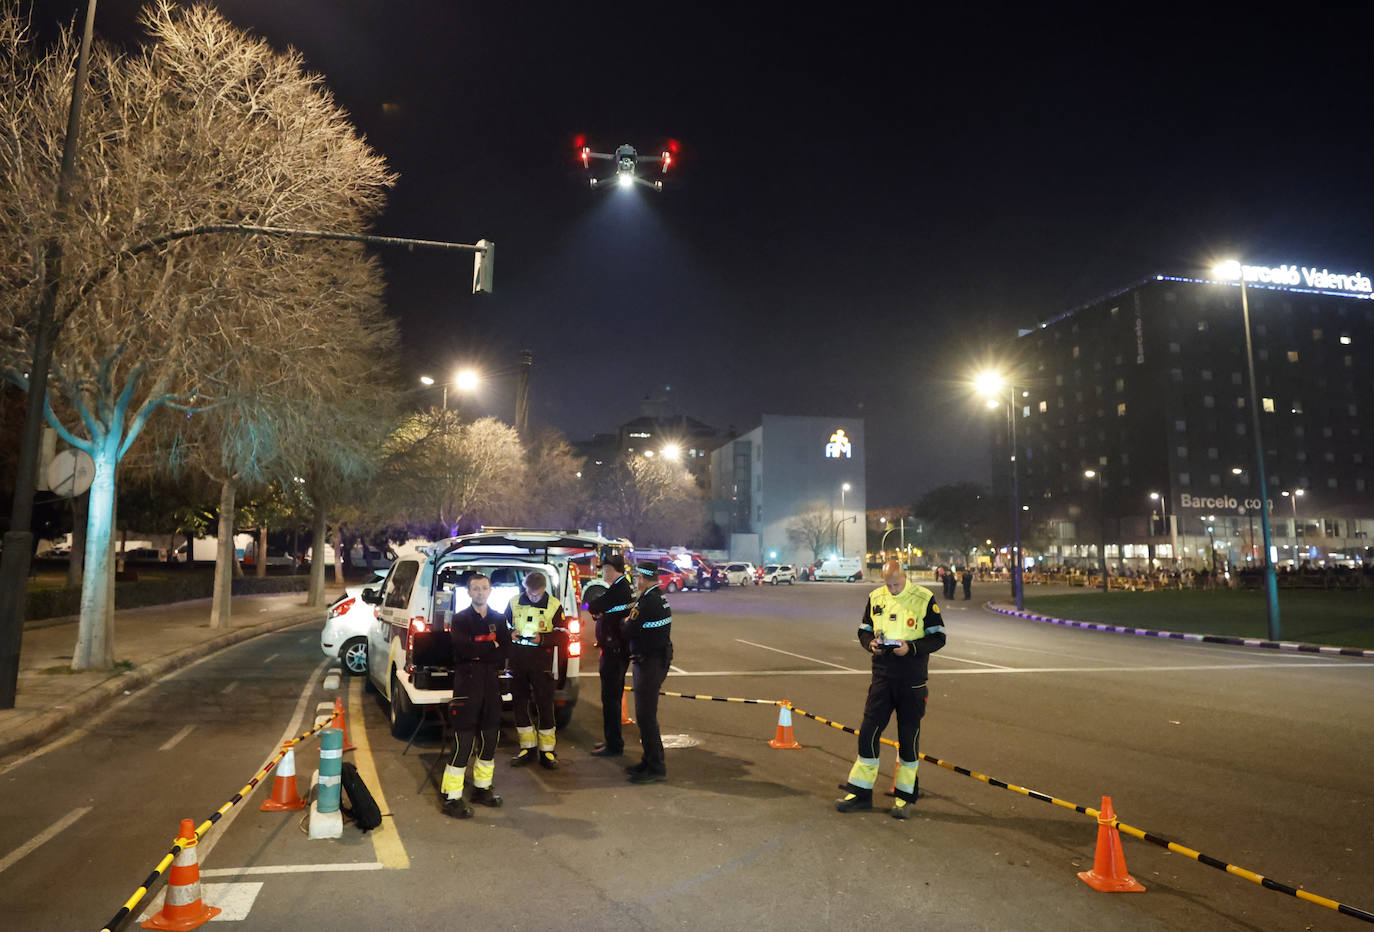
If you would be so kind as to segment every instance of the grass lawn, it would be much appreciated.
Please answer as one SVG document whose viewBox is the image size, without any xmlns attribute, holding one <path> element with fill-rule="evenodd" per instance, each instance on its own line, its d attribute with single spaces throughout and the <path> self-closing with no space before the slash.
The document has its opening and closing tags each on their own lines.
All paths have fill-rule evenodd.
<svg viewBox="0 0 1374 932">
<path fill-rule="evenodd" d="M 1154 592 L 1123 592 L 1036 596 L 1028 594 L 1024 601 L 1027 611 L 1072 620 L 1164 630 L 1241 637 L 1267 637 L 1266 605 L 1262 591 L 1183 591 L 1167 590 Z M 1349 591 L 1280 591 L 1279 597 L 1282 640 L 1374 649 L 1374 590 Z"/>
</svg>

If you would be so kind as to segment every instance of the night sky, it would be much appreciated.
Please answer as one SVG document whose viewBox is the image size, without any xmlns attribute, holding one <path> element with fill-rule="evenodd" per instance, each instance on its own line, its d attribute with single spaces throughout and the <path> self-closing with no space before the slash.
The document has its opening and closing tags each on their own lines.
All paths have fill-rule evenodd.
<svg viewBox="0 0 1374 932">
<path fill-rule="evenodd" d="M 1371 13 L 1318 6 L 1247 7 L 1243 18 L 1193 5 L 1183 10 L 944 12 L 928 5 L 868 5 L 734 4 L 458 3 L 433 0 L 220 0 L 229 20 L 303 53 L 401 178 L 378 233 L 499 244 L 495 295 L 471 296 L 471 260 L 440 253 L 386 254 L 389 308 L 402 324 L 407 383 L 471 362 L 493 375 L 467 412 L 511 417 L 518 350 L 533 350 L 532 419 L 578 439 L 615 428 L 651 396 L 716 426 L 750 430 L 764 413 L 862 416 L 867 420 L 869 505 L 908 503 L 936 484 L 989 477 L 986 415 L 963 384 L 973 368 L 1002 352 L 1016 330 L 1154 273 L 1197 272 L 1226 255 L 1260 264 L 1303 263 L 1369 274 L 1374 264 Z M 579 133 L 602 152 L 626 142 L 653 154 L 671 137 L 682 149 L 662 191 L 589 190 L 573 145 Z M 125 42 L 136 38 L 133 1 L 100 0 L 97 31 Z M 72 16 L 82 3 L 39 0 L 31 5 L 40 26 Z"/>
</svg>

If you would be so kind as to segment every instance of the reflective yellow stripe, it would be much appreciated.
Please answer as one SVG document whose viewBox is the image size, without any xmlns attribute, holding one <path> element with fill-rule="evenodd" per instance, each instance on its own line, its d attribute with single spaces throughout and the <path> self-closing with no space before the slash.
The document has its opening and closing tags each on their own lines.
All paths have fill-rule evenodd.
<svg viewBox="0 0 1374 932">
<path fill-rule="evenodd" d="M 475 788 L 481 789 L 490 788 L 493 782 L 495 765 L 494 760 L 487 761 L 480 759 L 473 764 L 473 784 Z"/>
<path fill-rule="evenodd" d="M 553 729 L 540 729 L 538 732 L 538 745 L 541 752 L 551 752 L 555 749 L 556 741 L 556 731 Z"/>
<path fill-rule="evenodd" d="M 517 726 L 517 734 L 520 749 L 531 749 L 536 747 L 535 728 L 532 726 Z"/>
<path fill-rule="evenodd" d="M 854 786 L 872 790 L 878 774 L 879 766 L 878 758 L 857 758 L 849 773 L 849 783 Z"/>
<path fill-rule="evenodd" d="M 451 765 L 446 765 L 441 784 L 441 792 L 449 798 L 454 799 L 461 797 L 465 781 L 465 769 Z"/>
</svg>

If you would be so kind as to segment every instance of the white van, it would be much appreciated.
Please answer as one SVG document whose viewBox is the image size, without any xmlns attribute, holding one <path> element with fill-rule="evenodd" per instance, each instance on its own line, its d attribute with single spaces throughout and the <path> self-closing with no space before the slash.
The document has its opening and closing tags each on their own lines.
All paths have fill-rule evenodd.
<svg viewBox="0 0 1374 932">
<path fill-rule="evenodd" d="M 581 606 L 579 575 L 570 569 L 574 561 L 609 552 L 628 556 L 630 541 L 605 539 L 593 532 L 502 528 L 440 541 L 399 556 L 380 586 L 363 590 L 362 600 L 376 607 L 376 620 L 369 630 L 366 665 L 368 681 L 388 701 L 392 735 L 403 738 L 413 734 L 426 707 L 440 707 L 452 697 L 452 656 L 448 630 L 451 617 L 469 606 L 465 584 L 468 576 L 480 572 L 491 579 L 490 609 L 501 613 L 520 592 L 524 578 L 537 570 L 546 576 L 549 593 L 564 606 L 566 634 L 556 640 L 555 720 L 559 728 L 570 722 L 577 699 L 584 630 L 591 630 L 592 619 Z M 509 680 L 502 679 L 503 704 L 509 702 Z"/>
<path fill-rule="evenodd" d="M 837 579 L 856 582 L 863 580 L 863 562 L 861 558 L 835 558 L 824 561 L 818 569 L 816 575 L 816 580 Z"/>
</svg>

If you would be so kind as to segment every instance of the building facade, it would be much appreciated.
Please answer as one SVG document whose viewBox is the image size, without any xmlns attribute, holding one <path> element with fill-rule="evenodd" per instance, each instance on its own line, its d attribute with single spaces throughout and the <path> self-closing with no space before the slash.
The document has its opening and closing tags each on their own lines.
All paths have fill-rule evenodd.
<svg viewBox="0 0 1374 932">
<path fill-rule="evenodd" d="M 728 533 L 731 558 L 759 563 L 776 562 L 807 563 L 830 554 L 861 558 L 865 551 L 865 516 L 866 500 L 864 423 L 862 419 L 764 415 L 761 425 L 719 447 L 710 455 L 710 482 L 713 520 Z"/>
<path fill-rule="evenodd" d="M 1301 287 L 1315 269 L 1259 270 L 1245 268 L 1267 488 L 1258 488 L 1240 283 L 1158 275 L 1023 332 L 1015 342 L 1013 401 L 1024 525 L 1032 529 L 1028 551 L 1052 562 L 1096 565 L 1100 543 L 1113 567 L 1248 565 L 1262 564 L 1261 507 L 1269 510 L 1278 563 L 1363 562 L 1374 526 L 1374 308 L 1366 277 L 1347 276 L 1334 287 Z M 994 443 L 994 480 L 1005 493 L 1009 482 L 1006 430 L 998 429 Z M 1331 286 L 1336 275 L 1315 280 Z"/>
</svg>

